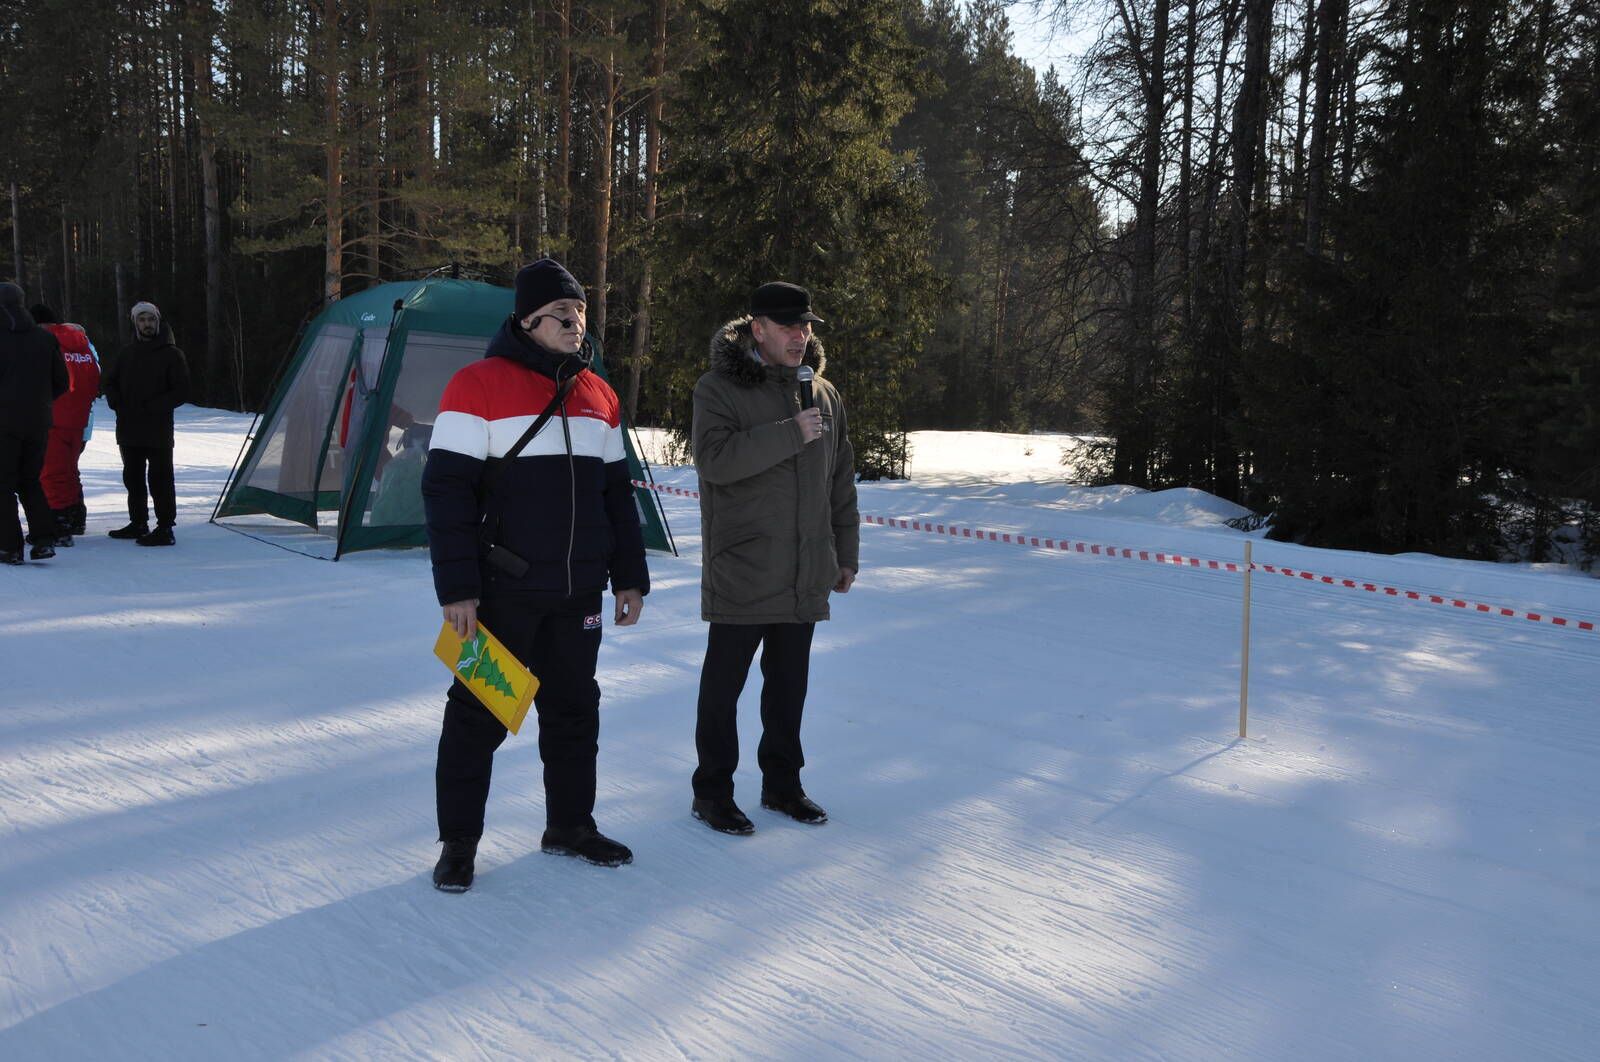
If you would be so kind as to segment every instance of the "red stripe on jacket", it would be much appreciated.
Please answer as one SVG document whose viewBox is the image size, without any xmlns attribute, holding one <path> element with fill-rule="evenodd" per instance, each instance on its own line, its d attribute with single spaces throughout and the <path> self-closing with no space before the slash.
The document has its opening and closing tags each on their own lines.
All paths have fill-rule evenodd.
<svg viewBox="0 0 1600 1062">
<path fill-rule="evenodd" d="M 440 412 L 458 412 L 491 421 L 520 416 L 539 416 L 554 398 L 557 386 L 554 380 L 503 357 L 489 357 L 463 368 L 452 377 L 441 397 Z M 594 372 L 583 372 L 564 403 L 568 417 L 588 417 L 601 420 L 613 428 L 620 426 L 620 403 L 613 389 Z"/>
</svg>

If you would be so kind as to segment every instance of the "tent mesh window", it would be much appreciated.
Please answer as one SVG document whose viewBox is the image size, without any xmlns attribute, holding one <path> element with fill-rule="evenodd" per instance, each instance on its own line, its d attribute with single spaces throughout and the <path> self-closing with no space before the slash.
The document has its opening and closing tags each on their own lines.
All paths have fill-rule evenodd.
<svg viewBox="0 0 1600 1062">
<path fill-rule="evenodd" d="M 368 527 L 418 526 L 424 522 L 420 482 L 440 395 L 454 372 L 483 357 L 483 338 L 413 331 L 407 334 L 403 358 L 395 377 L 394 390 L 376 445 L 370 452 L 375 455 L 374 471 L 361 514 L 361 524 Z"/>
<path fill-rule="evenodd" d="M 318 511 L 336 510 L 339 498 L 341 454 L 324 455 L 325 443 L 342 393 L 356 328 L 328 323 L 322 327 L 306 351 L 306 359 L 262 429 L 258 445 L 236 478 L 236 503 L 244 507 L 315 527 Z"/>
</svg>

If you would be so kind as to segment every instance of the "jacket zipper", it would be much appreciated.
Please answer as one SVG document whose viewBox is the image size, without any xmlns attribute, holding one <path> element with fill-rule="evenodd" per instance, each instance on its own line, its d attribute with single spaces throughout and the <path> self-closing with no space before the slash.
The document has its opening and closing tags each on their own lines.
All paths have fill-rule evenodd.
<svg viewBox="0 0 1600 1062">
<path fill-rule="evenodd" d="M 569 507 L 569 543 L 566 561 L 566 569 L 569 599 L 573 595 L 572 556 L 575 544 L 576 489 L 575 480 L 575 467 L 570 429 L 564 399 L 560 407 L 560 411 L 569 467 L 570 502 Z"/>
<path fill-rule="evenodd" d="M 800 619 L 801 588 L 802 584 L 802 569 L 804 551 L 801 540 L 803 532 L 804 518 L 801 510 L 802 496 L 804 492 L 804 475 L 802 467 L 806 446 L 802 445 L 800 452 L 796 454 L 794 463 L 795 471 L 795 491 L 796 503 L 795 526 L 796 555 L 794 576 L 796 619 Z M 786 381 L 785 388 L 785 399 L 793 401 L 795 411 L 799 412 L 801 408 L 801 399 L 798 389 L 789 392 Z"/>
</svg>

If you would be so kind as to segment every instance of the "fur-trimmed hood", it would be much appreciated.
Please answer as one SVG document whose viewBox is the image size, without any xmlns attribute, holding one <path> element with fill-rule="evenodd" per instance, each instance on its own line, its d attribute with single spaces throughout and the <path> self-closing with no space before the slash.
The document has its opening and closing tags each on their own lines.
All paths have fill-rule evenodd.
<svg viewBox="0 0 1600 1062">
<path fill-rule="evenodd" d="M 744 315 L 726 322 L 714 332 L 710 345 L 710 364 L 713 371 L 727 376 L 745 386 L 756 386 L 766 379 L 766 366 L 756 351 L 752 332 L 750 315 Z M 823 375 L 826 362 L 824 348 L 820 340 L 814 334 L 809 341 L 802 363 L 811 366 L 819 377 Z"/>
</svg>

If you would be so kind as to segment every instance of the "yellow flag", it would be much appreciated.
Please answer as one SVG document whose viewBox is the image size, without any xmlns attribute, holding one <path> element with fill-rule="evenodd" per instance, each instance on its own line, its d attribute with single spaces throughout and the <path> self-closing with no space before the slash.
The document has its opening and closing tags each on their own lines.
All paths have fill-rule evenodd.
<svg viewBox="0 0 1600 1062">
<path fill-rule="evenodd" d="M 450 621 L 445 621 L 434 648 L 435 654 L 472 693 L 514 734 L 518 733 L 540 684 L 538 678 L 480 623 L 475 637 L 467 642 L 460 639 Z"/>
</svg>

